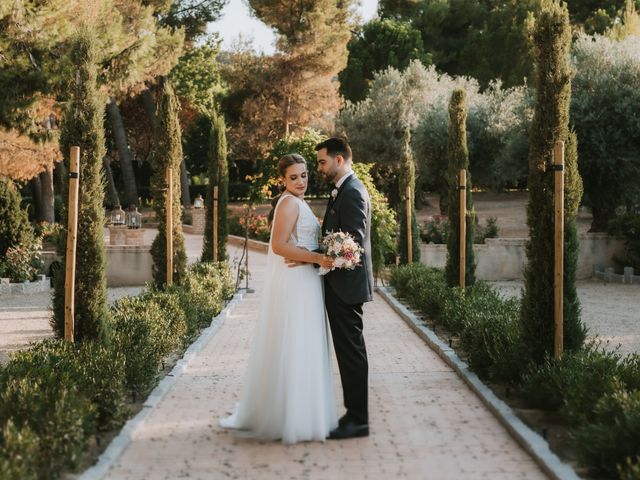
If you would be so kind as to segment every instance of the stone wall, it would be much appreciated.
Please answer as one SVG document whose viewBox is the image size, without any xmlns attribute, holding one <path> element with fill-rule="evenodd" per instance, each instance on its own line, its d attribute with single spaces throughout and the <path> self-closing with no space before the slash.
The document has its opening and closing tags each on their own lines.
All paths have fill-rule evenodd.
<svg viewBox="0 0 640 480">
<path fill-rule="evenodd" d="M 474 252 L 477 265 L 476 270 L 476 278 L 489 281 L 506 280 L 522 280 L 524 267 L 526 263 L 526 252 L 525 247 L 527 239 L 521 238 L 498 238 L 494 239 L 487 239 L 485 244 L 474 244 Z M 592 278 L 595 266 L 613 266 L 613 256 L 624 257 L 624 246 L 622 242 L 602 233 L 588 233 L 579 236 L 580 248 L 578 260 L 577 279 Z M 422 244 L 421 249 L 421 263 L 440 268 L 445 266 L 447 251 L 446 245 Z"/>
</svg>

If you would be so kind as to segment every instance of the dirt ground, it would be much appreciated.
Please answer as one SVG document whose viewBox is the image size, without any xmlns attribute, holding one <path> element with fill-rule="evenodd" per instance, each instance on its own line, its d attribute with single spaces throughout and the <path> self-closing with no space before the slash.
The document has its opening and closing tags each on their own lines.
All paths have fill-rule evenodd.
<svg viewBox="0 0 640 480">
<path fill-rule="evenodd" d="M 526 209 L 528 201 L 528 193 L 519 191 L 498 193 L 488 192 L 473 192 L 473 201 L 480 225 L 486 224 L 487 218 L 496 218 L 500 237 L 511 238 L 522 238 L 528 236 L 528 228 L 526 222 Z M 416 210 L 418 222 L 422 225 L 434 215 L 439 214 L 439 197 L 435 194 L 430 194 L 426 196 L 429 203 Z M 578 233 L 584 233 L 589 230 L 592 219 L 590 212 L 585 208 L 581 208 L 578 217 Z"/>
</svg>

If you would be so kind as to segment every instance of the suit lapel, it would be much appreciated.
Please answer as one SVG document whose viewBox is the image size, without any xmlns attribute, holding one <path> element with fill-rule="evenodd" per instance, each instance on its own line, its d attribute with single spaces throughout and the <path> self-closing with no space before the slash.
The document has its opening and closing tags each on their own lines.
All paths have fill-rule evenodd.
<svg viewBox="0 0 640 480">
<path fill-rule="evenodd" d="M 326 232 L 326 224 L 329 214 L 331 210 L 336 204 L 339 197 L 342 191 L 343 191 L 347 184 L 349 184 L 355 176 L 355 173 L 353 173 L 347 177 L 338 190 L 337 194 L 334 198 L 330 196 L 325 213 L 323 220 L 322 228 L 323 232 Z"/>
</svg>

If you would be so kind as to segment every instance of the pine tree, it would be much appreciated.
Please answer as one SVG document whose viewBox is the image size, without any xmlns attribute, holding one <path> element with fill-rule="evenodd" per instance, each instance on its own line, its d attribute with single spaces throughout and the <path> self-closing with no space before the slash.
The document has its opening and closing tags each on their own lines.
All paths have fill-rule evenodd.
<svg viewBox="0 0 640 480">
<path fill-rule="evenodd" d="M 158 233 L 152 244 L 153 270 L 153 279 L 156 287 L 160 287 L 166 283 L 166 232 L 167 224 L 165 195 L 167 186 L 166 181 L 166 173 L 168 168 L 172 169 L 173 179 L 173 196 L 172 200 L 173 222 L 173 260 L 174 272 L 173 281 L 179 284 L 185 274 L 187 259 L 182 228 L 181 215 L 180 164 L 182 160 L 181 131 L 178 117 L 179 103 L 169 80 L 163 79 L 160 85 L 160 98 L 158 103 L 157 124 L 154 134 L 154 143 L 150 161 L 154 171 L 151 181 L 151 187 L 156 215 L 159 222 Z"/>
<path fill-rule="evenodd" d="M 411 203 L 412 261 L 419 262 L 420 258 L 420 245 L 421 239 L 415 212 L 415 164 L 411 147 L 411 134 L 408 126 L 404 131 L 404 140 L 402 154 L 399 188 L 400 188 L 399 196 L 401 200 L 398 210 L 400 229 L 399 241 L 400 243 L 400 259 L 403 264 L 408 262 L 407 226 L 406 203 L 406 191 L 409 186 L 411 190 Z"/>
<path fill-rule="evenodd" d="M 522 310 L 523 343 L 528 350 L 529 358 L 538 363 L 543 361 L 545 355 L 553 352 L 554 338 L 554 246 L 553 173 L 552 168 L 554 143 L 559 140 L 566 141 L 565 170 L 565 210 L 564 323 L 564 349 L 578 349 L 585 339 L 585 330 L 580 320 L 580 308 L 575 287 L 575 276 L 578 248 L 575 220 L 582 193 L 582 184 L 577 167 L 577 148 L 575 135 L 569 132 L 569 109 L 571 89 L 571 72 L 569 62 L 569 55 L 571 44 L 571 32 L 566 4 L 553 0 L 544 0 L 541 12 L 535 23 L 533 34 L 536 65 L 536 106 L 530 137 L 527 221 L 530 233 L 530 239 L 527 245 L 528 264 L 525 270 L 525 287 Z"/>
<path fill-rule="evenodd" d="M 226 248 L 228 233 L 227 218 L 228 190 L 229 182 L 227 156 L 226 127 L 223 115 L 215 113 L 212 117 L 209 143 L 208 158 L 209 166 L 208 173 L 209 183 L 206 198 L 206 217 L 202 261 L 213 261 L 213 187 L 218 185 L 218 250 L 217 257 L 219 261 L 227 258 Z"/>
<path fill-rule="evenodd" d="M 448 252 L 446 266 L 446 276 L 449 286 L 456 286 L 460 284 L 460 222 L 459 173 L 461 169 L 467 170 L 466 193 L 466 217 L 465 276 L 465 286 L 475 284 L 475 264 L 473 246 L 475 219 L 471 189 L 471 179 L 469 173 L 469 163 L 466 132 L 467 113 L 466 106 L 466 93 L 464 89 L 457 89 L 452 92 L 449 107 L 448 152 L 449 165 L 448 170 L 449 198 L 448 205 L 449 230 L 447 245 Z"/>
<path fill-rule="evenodd" d="M 80 155 L 75 294 L 75 340 L 89 340 L 106 341 L 108 337 L 107 323 L 109 312 L 107 302 L 106 265 L 103 230 L 105 220 L 103 207 L 104 197 L 103 161 L 105 150 L 103 117 L 105 100 L 97 88 L 97 60 L 95 48 L 96 38 L 86 29 L 82 29 L 73 41 L 70 56 L 71 62 L 76 68 L 69 90 L 71 97 L 67 105 L 60 137 L 60 146 L 68 171 L 70 147 L 76 145 L 80 147 Z M 62 337 L 64 333 L 64 293 L 65 271 L 61 267 L 55 275 L 53 296 L 54 314 L 52 325 L 57 335 Z M 64 266 L 66 238 L 64 234 L 59 250 Z M 63 215 L 63 225 L 67 224 L 67 205 Z"/>
</svg>

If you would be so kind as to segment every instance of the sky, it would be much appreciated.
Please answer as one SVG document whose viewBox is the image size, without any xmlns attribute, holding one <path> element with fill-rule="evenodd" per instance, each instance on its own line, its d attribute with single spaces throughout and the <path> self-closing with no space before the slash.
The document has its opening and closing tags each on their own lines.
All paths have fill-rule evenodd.
<svg viewBox="0 0 640 480">
<path fill-rule="evenodd" d="M 209 24 L 208 30 L 211 32 L 215 31 L 219 32 L 223 40 L 222 49 L 229 49 L 241 39 L 245 41 L 251 41 L 255 50 L 259 53 L 270 54 L 274 52 L 275 48 L 274 43 L 275 37 L 272 30 L 259 20 L 249 14 L 248 0 L 230 0 L 222 13 L 222 18 L 216 22 Z M 378 0 L 361 0 L 361 4 L 357 10 L 364 21 L 368 21 L 376 15 Z"/>
</svg>

